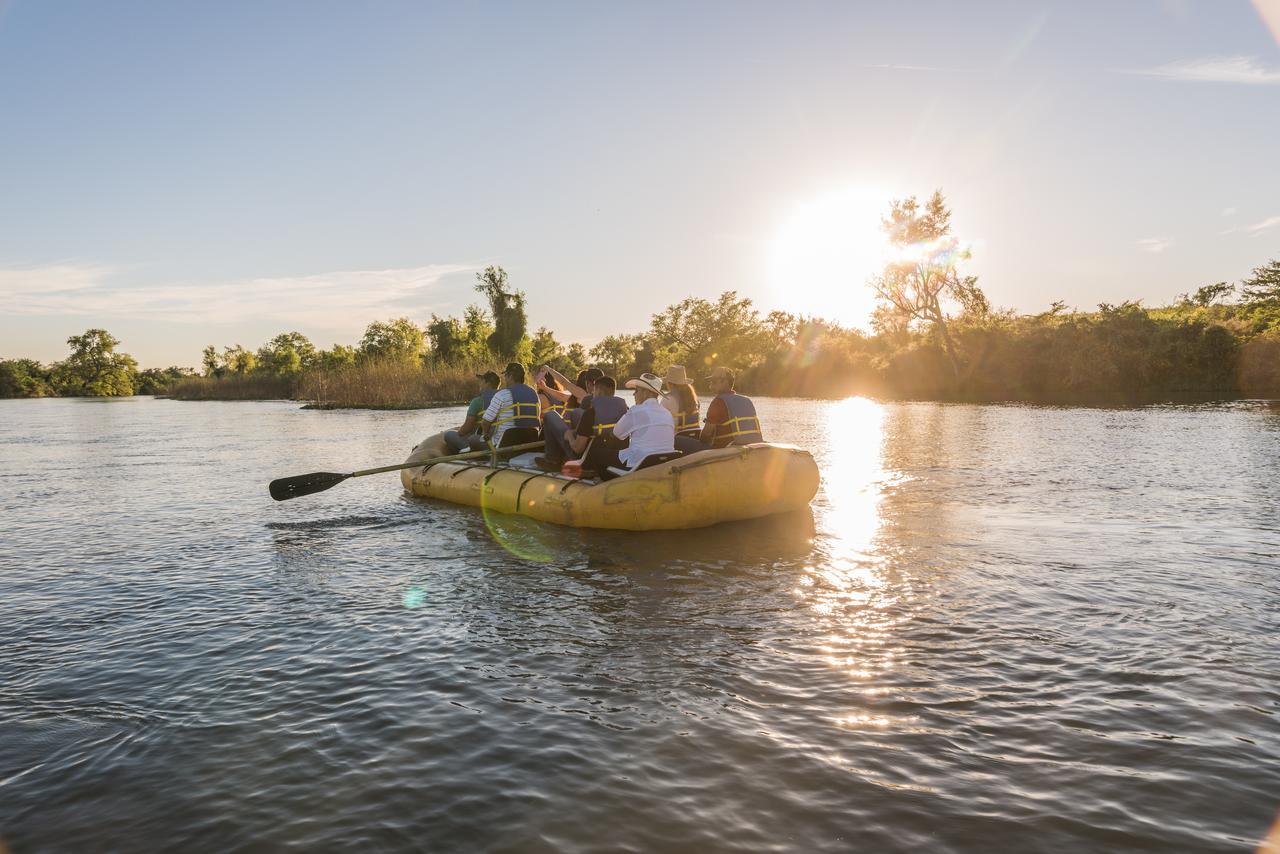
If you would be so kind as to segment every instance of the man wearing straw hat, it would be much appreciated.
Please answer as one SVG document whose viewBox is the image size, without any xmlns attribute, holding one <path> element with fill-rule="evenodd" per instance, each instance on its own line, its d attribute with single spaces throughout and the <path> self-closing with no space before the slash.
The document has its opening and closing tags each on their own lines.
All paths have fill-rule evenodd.
<svg viewBox="0 0 1280 854">
<path fill-rule="evenodd" d="M 624 386 L 633 389 L 635 403 L 617 422 L 612 429 L 613 437 L 618 440 L 629 440 L 627 446 L 615 451 L 608 448 L 592 449 L 588 456 L 587 466 L 599 470 L 608 465 L 621 465 L 633 471 L 648 455 L 673 452 L 675 432 L 673 416 L 662 404 L 662 379 L 651 373 L 643 373 L 640 377 L 628 380 Z"/>
</svg>

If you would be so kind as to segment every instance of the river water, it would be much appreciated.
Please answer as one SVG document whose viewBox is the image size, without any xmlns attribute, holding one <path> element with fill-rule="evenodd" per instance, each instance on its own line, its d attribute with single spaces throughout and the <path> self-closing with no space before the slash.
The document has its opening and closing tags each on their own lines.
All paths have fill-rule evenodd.
<svg viewBox="0 0 1280 854">
<path fill-rule="evenodd" d="M 1121 410 L 760 400 L 768 437 L 811 447 L 824 475 L 812 512 L 691 532 L 632 534 L 558 528 L 404 496 L 395 473 L 349 481 L 325 493 L 276 504 L 265 489 L 274 476 L 398 463 L 419 439 L 461 420 L 460 408 L 413 412 L 304 411 L 288 403 L 195 403 L 140 399 L 0 401 L 0 838 L 15 852 L 97 850 L 919 851 L 1254 850 L 1277 816 L 1280 784 L 1280 405 L 1260 402 Z"/>
</svg>

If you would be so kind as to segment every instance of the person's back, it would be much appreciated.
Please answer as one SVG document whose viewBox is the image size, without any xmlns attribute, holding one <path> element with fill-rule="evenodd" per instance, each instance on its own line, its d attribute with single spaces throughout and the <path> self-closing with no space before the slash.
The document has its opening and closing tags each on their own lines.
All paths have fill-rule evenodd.
<svg viewBox="0 0 1280 854">
<path fill-rule="evenodd" d="M 619 440 L 627 440 L 627 445 L 618 451 L 619 462 L 627 468 L 633 470 L 647 457 L 657 454 L 669 454 L 675 450 L 675 420 L 661 401 L 661 390 L 662 380 L 654 374 L 644 373 L 639 378 L 628 380 L 626 387 L 634 389 L 636 405 L 628 409 L 613 427 L 614 437 Z"/>
<path fill-rule="evenodd" d="M 456 453 L 468 450 L 478 450 L 485 447 L 484 437 L 480 433 L 481 420 L 498 389 L 501 379 L 494 371 L 482 373 L 476 376 L 484 382 L 480 393 L 469 402 L 464 421 L 456 430 L 444 431 L 443 439 L 451 451 Z"/>
<path fill-rule="evenodd" d="M 662 380 L 665 390 L 662 395 L 661 404 L 672 414 L 677 432 L 695 435 L 699 432 L 701 426 L 700 409 L 697 394 L 682 365 L 671 365 Z"/>
<path fill-rule="evenodd" d="M 531 430 L 536 432 L 540 425 L 541 406 L 537 391 L 525 383 L 523 366 L 516 363 L 510 363 L 504 373 L 504 379 L 507 385 L 496 393 L 491 400 L 484 415 L 484 422 L 490 425 L 491 433 L 488 440 L 495 447 L 500 447 L 507 432 L 513 429 Z"/>
<path fill-rule="evenodd" d="M 718 448 L 764 441 L 759 419 L 752 401 L 734 390 L 735 376 L 728 369 L 716 367 L 710 377 L 716 395 L 708 409 L 706 422 L 701 435 L 702 442 L 713 448 Z"/>
</svg>

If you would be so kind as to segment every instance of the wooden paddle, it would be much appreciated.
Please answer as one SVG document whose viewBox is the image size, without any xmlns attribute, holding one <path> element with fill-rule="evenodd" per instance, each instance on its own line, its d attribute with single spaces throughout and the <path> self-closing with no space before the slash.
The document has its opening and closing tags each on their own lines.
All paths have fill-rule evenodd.
<svg viewBox="0 0 1280 854">
<path fill-rule="evenodd" d="M 362 470 L 349 473 L 318 472 L 273 480 L 269 485 L 269 491 L 273 499 L 280 501 L 324 491 L 350 478 L 452 461 L 480 458 L 490 456 L 493 452 L 489 450 L 481 450 Z M 544 442 L 532 442 L 499 448 L 500 453 L 532 450 L 543 447 Z"/>
</svg>

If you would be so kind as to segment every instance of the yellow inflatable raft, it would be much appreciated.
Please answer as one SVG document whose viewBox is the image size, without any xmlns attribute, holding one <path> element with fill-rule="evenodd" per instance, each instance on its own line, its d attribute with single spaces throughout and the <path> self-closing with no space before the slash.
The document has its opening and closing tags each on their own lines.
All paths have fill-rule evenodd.
<svg viewBox="0 0 1280 854">
<path fill-rule="evenodd" d="M 487 461 L 456 461 L 404 469 L 401 473 L 403 486 L 413 494 L 569 526 L 642 531 L 704 527 L 725 521 L 749 519 L 803 508 L 813 499 L 819 484 L 819 471 L 809 452 L 790 446 L 761 443 L 701 452 L 606 481 L 579 480 L 540 471 L 532 465 L 532 454 L 526 454 L 494 467 Z M 416 447 L 406 463 L 450 454 L 441 435 L 432 436 Z"/>
</svg>

